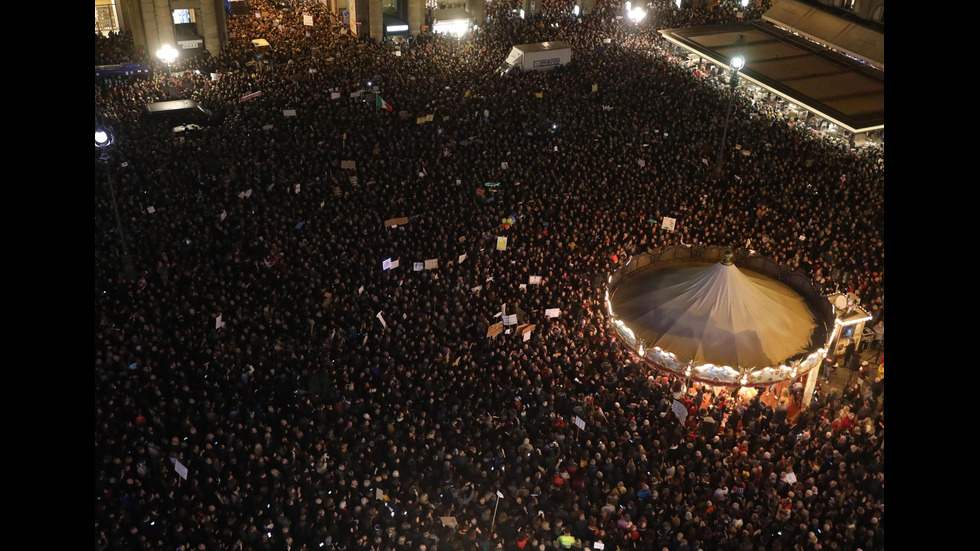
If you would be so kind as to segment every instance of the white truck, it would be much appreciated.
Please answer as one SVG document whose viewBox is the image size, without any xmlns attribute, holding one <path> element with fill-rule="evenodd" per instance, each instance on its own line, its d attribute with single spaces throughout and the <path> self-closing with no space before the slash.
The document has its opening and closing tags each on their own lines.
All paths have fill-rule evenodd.
<svg viewBox="0 0 980 551">
<path fill-rule="evenodd" d="M 518 45 L 513 46 L 508 56 L 499 69 L 500 75 L 505 75 L 517 68 L 522 71 L 535 70 L 547 70 L 567 64 L 571 61 L 571 47 L 565 42 L 552 41 Z"/>
</svg>

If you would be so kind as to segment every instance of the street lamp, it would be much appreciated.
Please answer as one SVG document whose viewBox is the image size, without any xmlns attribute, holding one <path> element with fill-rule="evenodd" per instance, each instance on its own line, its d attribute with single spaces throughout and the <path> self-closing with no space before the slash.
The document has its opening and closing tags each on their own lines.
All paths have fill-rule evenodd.
<svg viewBox="0 0 980 551">
<path fill-rule="evenodd" d="M 168 65 L 168 73 L 172 73 L 172 65 L 178 56 L 178 51 L 168 44 L 164 44 L 157 52 L 156 54 L 159 59 Z"/>
<path fill-rule="evenodd" d="M 724 159 L 725 145 L 730 118 L 735 106 L 735 90 L 737 87 L 739 70 L 743 68 L 745 64 L 745 57 L 739 52 L 744 43 L 744 36 L 741 34 L 736 44 L 740 50 L 730 61 L 730 66 L 732 70 L 732 74 L 730 80 L 730 90 L 732 95 L 730 99 L 730 105 L 727 112 L 720 144 L 715 165 L 713 172 L 713 176 L 717 179 L 722 176 Z"/>
<path fill-rule="evenodd" d="M 95 128 L 94 144 L 101 152 L 99 160 L 104 164 L 117 229 L 120 239 L 122 251 L 123 275 L 126 280 L 131 281 L 136 280 L 136 272 L 128 248 L 127 238 L 124 232 L 116 197 L 113 175 L 115 169 L 111 146 L 114 142 L 114 137 L 111 129 L 106 126 L 99 127 Z"/>
</svg>

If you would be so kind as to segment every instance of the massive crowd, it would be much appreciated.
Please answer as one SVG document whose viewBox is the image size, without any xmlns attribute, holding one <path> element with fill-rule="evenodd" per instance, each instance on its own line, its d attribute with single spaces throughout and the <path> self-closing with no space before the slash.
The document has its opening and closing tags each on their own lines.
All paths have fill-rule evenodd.
<svg viewBox="0 0 980 551">
<path fill-rule="evenodd" d="M 623 7 L 600 1 L 593 15 L 573 18 L 569 1 L 545 3 L 544 13 L 522 20 L 511 14 L 514 1 L 488 3 L 488 22 L 463 40 L 424 33 L 401 47 L 355 39 L 318 2 L 280 10 L 253 0 L 269 17 L 231 17 L 228 49 L 205 60 L 185 60 L 146 81 L 96 83 L 96 109 L 117 135 L 110 161 L 95 161 L 95 549 L 419 550 L 604 548 L 671 550 L 884 549 L 883 384 L 858 384 L 820 399 L 793 419 L 761 402 L 673 380 L 632 359 L 613 339 L 603 305 L 602 282 L 631 253 L 684 243 L 724 244 L 751 249 L 807 274 L 819 288 L 852 290 L 883 320 L 883 153 L 880 147 L 851 150 L 819 140 L 805 126 L 763 113 L 749 98 L 737 97 L 723 176 L 711 173 L 731 93 L 677 60 L 655 29 L 730 20 L 730 9 L 678 9 L 660 1 L 640 26 L 613 18 Z M 573 45 L 573 64 L 548 72 L 500 76 L 495 71 L 513 44 L 562 39 Z M 145 119 L 145 103 L 169 97 L 193 97 L 220 115 L 220 124 L 177 135 Z M 106 176 L 110 173 L 137 278 L 123 278 L 122 251 Z M 486 337 L 502 308 L 535 327 L 526 341 L 516 330 Z M 255 64 L 249 40 L 260 36 L 272 43 L 274 64 Z M 96 61 L 133 50 L 115 38 L 96 40 Z M 671 409 L 677 396 L 691 413 L 682 423 Z M 678 219 L 675 232 L 660 229 L 664 215 Z M 314 15 L 314 27 L 302 25 L 303 12 Z M 393 110 L 378 107 L 374 88 Z"/>
</svg>

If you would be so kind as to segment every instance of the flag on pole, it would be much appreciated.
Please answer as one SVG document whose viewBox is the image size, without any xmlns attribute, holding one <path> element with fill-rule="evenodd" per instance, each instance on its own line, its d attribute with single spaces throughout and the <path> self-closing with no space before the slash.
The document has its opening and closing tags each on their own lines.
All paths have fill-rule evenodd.
<svg viewBox="0 0 980 551">
<path fill-rule="evenodd" d="M 389 111 L 393 111 L 393 108 L 379 95 L 381 94 L 376 94 L 376 107 L 383 108 Z"/>
</svg>

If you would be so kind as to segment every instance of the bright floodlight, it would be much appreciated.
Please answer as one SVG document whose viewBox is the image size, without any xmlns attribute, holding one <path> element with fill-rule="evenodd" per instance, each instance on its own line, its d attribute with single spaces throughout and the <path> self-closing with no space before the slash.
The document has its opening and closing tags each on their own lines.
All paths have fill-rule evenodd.
<svg viewBox="0 0 980 551">
<path fill-rule="evenodd" d="M 682 0 L 676 0 L 675 4 L 676 4 L 677 9 L 680 9 L 681 7 Z"/>
<path fill-rule="evenodd" d="M 647 13 L 639 7 L 636 7 L 631 10 L 628 15 L 631 20 L 635 23 L 641 22 Z"/>
<path fill-rule="evenodd" d="M 101 148 L 110 145 L 112 139 L 111 134 L 105 130 L 97 129 L 95 132 L 95 146 Z"/>
<path fill-rule="evenodd" d="M 157 52 L 158 58 L 165 63 L 172 64 L 176 59 L 179 53 L 173 47 L 168 44 L 164 44 Z"/>
<path fill-rule="evenodd" d="M 750 0 L 741 0 L 741 7 L 743 7 L 743 8 L 748 6 Z"/>
<path fill-rule="evenodd" d="M 731 67 L 736 70 L 740 70 L 744 66 L 745 62 L 744 56 L 737 55 L 731 59 Z"/>
<path fill-rule="evenodd" d="M 519 15 L 521 19 L 525 19 L 525 10 L 521 9 L 520 8 Z"/>
<path fill-rule="evenodd" d="M 575 5 L 572 12 L 575 17 L 579 16 L 580 12 L 580 7 L 577 5 Z"/>
<path fill-rule="evenodd" d="M 625 3 L 625 7 L 628 14 L 631 10 L 631 3 L 632 2 L 628 1 Z"/>
</svg>

